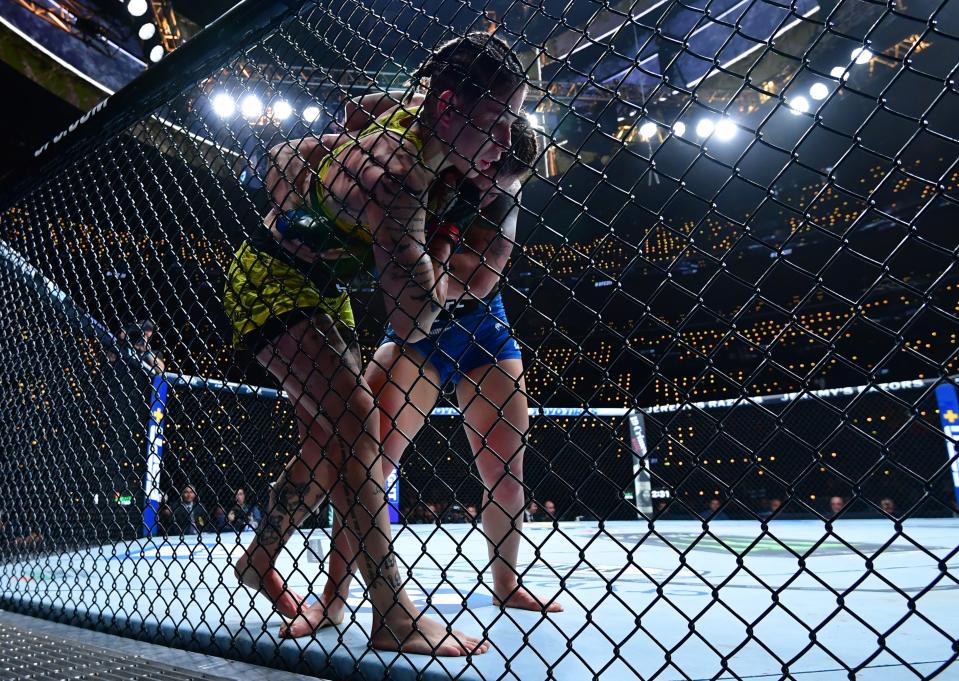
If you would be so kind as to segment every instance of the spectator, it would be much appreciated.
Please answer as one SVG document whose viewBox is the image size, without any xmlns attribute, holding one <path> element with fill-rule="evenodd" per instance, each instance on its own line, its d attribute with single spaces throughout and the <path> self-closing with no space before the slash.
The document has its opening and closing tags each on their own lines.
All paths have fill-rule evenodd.
<svg viewBox="0 0 959 681">
<path fill-rule="evenodd" d="M 123 351 L 122 349 L 127 346 L 127 335 L 125 329 L 121 327 L 116 335 L 108 334 L 101 338 L 101 342 L 106 354 L 109 365 L 116 365 Z"/>
<path fill-rule="evenodd" d="M 410 522 L 414 524 L 422 524 L 435 522 L 433 514 L 428 506 L 422 502 L 418 502 L 413 508 L 410 513 Z"/>
<path fill-rule="evenodd" d="M 710 520 L 730 520 L 729 516 L 723 508 L 722 500 L 718 498 L 711 498 L 708 507 L 708 512 L 706 517 Z"/>
<path fill-rule="evenodd" d="M 154 325 L 149 319 L 136 324 L 132 324 L 125 327 L 125 334 L 127 340 L 142 361 L 149 366 L 152 372 L 158 374 L 165 370 L 165 364 L 161 357 L 151 349 L 150 342 L 154 334 Z"/>
<path fill-rule="evenodd" d="M 885 497 L 880 500 L 880 506 L 882 510 L 885 514 L 889 516 L 896 517 L 896 505 L 893 499 L 889 497 Z"/>
<path fill-rule="evenodd" d="M 445 514 L 442 520 L 445 523 L 464 523 L 468 521 L 465 511 L 459 504 L 453 503 L 447 507 Z"/>
<path fill-rule="evenodd" d="M 247 503 L 246 493 L 244 487 L 238 487 L 235 493 L 234 505 L 226 515 L 226 525 L 233 530 L 239 532 L 256 529 L 262 518 L 262 514 L 259 508 L 252 502 Z"/>
<path fill-rule="evenodd" d="M 535 501 L 530 501 L 525 513 L 524 520 L 530 522 L 536 522 L 546 520 L 546 518 Z"/>
<path fill-rule="evenodd" d="M 845 506 L 845 501 L 843 497 L 838 495 L 830 497 L 830 510 L 833 515 L 837 515 L 842 511 Z"/>
<path fill-rule="evenodd" d="M 12 549 L 18 553 L 27 550 L 33 549 L 38 547 L 43 543 L 43 538 L 40 533 L 30 530 L 24 531 L 16 521 L 11 519 L 5 512 L 0 512 L 0 550 L 5 550 Z"/>
<path fill-rule="evenodd" d="M 475 523 L 478 517 L 478 510 L 476 505 L 470 504 L 465 507 L 466 521 L 471 523 Z"/>
<path fill-rule="evenodd" d="M 180 503 L 173 508 L 170 526 L 167 534 L 198 535 L 205 531 L 210 531 L 215 529 L 210 522 L 210 517 L 203 505 L 197 500 L 197 495 L 194 487 L 188 484 L 182 490 Z"/>
<path fill-rule="evenodd" d="M 155 330 L 155 326 L 151 320 L 147 319 L 139 323 L 140 331 L 147 346 L 149 345 Z"/>
<path fill-rule="evenodd" d="M 212 516 L 213 525 L 216 529 L 218 531 L 227 529 L 227 514 L 222 505 L 218 504 L 214 509 Z"/>
<path fill-rule="evenodd" d="M 555 503 L 551 500 L 546 500 L 544 503 L 544 508 L 545 512 L 550 519 L 558 519 L 556 513 L 556 507 Z"/>
<path fill-rule="evenodd" d="M 441 524 L 445 509 L 444 504 L 437 502 L 431 502 L 427 504 L 429 511 L 428 517 L 429 517 L 428 521 L 437 524 Z"/>
<path fill-rule="evenodd" d="M 774 497 L 769 500 L 769 511 L 770 515 L 777 513 L 781 508 L 783 504 L 782 500 Z"/>
</svg>

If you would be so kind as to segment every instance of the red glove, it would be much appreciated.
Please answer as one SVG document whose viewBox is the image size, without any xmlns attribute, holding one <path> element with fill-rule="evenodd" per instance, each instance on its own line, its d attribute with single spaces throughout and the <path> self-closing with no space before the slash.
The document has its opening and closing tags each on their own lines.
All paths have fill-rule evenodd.
<svg viewBox="0 0 959 681">
<path fill-rule="evenodd" d="M 447 222 L 442 223 L 432 223 L 427 226 L 427 238 L 440 237 L 447 239 L 451 244 L 454 249 L 458 246 L 461 240 L 461 233 L 459 228 L 455 223 Z"/>
</svg>

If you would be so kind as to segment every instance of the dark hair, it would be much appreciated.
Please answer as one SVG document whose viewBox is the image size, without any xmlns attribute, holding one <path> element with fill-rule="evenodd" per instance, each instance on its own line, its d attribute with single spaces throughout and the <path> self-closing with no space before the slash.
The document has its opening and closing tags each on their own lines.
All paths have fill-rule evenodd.
<svg viewBox="0 0 959 681">
<path fill-rule="evenodd" d="M 448 90 L 473 100 L 478 99 L 487 92 L 508 97 L 525 83 L 524 73 L 518 58 L 505 41 L 486 32 L 472 32 L 449 41 L 439 46 L 412 74 L 414 84 L 429 79 L 427 98 Z"/>
<path fill-rule="evenodd" d="M 126 335 L 126 340 L 130 345 L 134 345 L 145 340 L 142 328 L 138 324 L 132 323 L 125 326 L 123 329 Z"/>
<path fill-rule="evenodd" d="M 509 176 L 520 176 L 524 177 L 533 171 L 533 167 L 539 154 L 538 141 L 534 129 L 529 124 L 525 117 L 519 117 L 514 120 L 511 126 L 511 146 L 507 154 L 500 160 L 498 173 Z"/>
</svg>

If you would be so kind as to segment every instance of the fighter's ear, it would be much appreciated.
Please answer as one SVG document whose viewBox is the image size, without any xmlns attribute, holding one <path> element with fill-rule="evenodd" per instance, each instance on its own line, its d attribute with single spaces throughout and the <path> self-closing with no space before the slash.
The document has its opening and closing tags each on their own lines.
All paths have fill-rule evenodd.
<svg viewBox="0 0 959 681">
<path fill-rule="evenodd" d="M 436 95 L 436 118 L 439 119 L 453 106 L 454 94 L 452 90 L 444 90 Z"/>
</svg>

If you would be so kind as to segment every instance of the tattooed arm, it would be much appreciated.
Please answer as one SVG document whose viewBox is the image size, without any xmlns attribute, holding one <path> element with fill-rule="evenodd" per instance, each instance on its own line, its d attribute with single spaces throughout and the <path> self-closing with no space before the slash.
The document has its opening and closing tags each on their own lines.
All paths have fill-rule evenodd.
<svg viewBox="0 0 959 681">
<path fill-rule="evenodd" d="M 347 151 L 344 158 L 327 175 L 327 187 L 330 194 L 351 217 L 368 226 L 373 236 L 373 249 L 389 321 L 397 335 L 411 342 L 424 338 L 445 302 L 448 277 L 439 277 L 425 244 L 426 194 L 434 178 L 434 173 L 420 162 L 417 148 L 409 141 L 389 132 L 367 136 Z"/>
<path fill-rule="evenodd" d="M 488 295 L 502 278 L 516 239 L 516 228 L 521 198 L 521 193 L 497 193 L 481 210 L 479 215 L 468 225 L 459 249 L 450 260 L 450 274 L 448 288 L 448 296 L 453 299 L 464 295 L 482 299 Z"/>
</svg>

